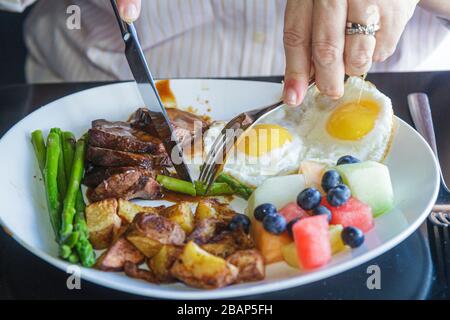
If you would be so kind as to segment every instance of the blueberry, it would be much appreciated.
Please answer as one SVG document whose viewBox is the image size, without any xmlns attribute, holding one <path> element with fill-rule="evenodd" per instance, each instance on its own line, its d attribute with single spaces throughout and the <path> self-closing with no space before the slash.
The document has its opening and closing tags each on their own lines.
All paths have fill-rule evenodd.
<svg viewBox="0 0 450 320">
<path fill-rule="evenodd" d="M 229 224 L 229 228 L 231 231 L 235 231 L 239 229 L 240 227 L 245 233 L 249 233 L 250 227 L 251 222 L 247 215 L 241 214 L 236 214 L 231 220 Z"/>
<path fill-rule="evenodd" d="M 327 194 L 327 200 L 330 205 L 336 207 L 338 207 L 344 204 L 348 201 L 351 196 L 351 192 L 349 188 L 345 185 L 341 184 L 329 190 Z"/>
<path fill-rule="evenodd" d="M 341 237 L 344 243 L 352 248 L 356 248 L 362 245 L 365 239 L 364 234 L 361 230 L 355 227 L 349 226 L 344 228 L 341 234 Z"/>
<path fill-rule="evenodd" d="M 307 210 L 311 210 L 318 206 L 320 204 L 322 196 L 318 190 L 314 188 L 307 188 L 300 193 L 297 198 L 297 203 L 302 209 Z"/>
<path fill-rule="evenodd" d="M 266 231 L 273 234 L 278 235 L 282 233 L 286 230 L 287 224 L 286 220 L 282 215 L 276 214 L 267 214 L 263 220 L 263 226 Z"/>
<path fill-rule="evenodd" d="M 328 170 L 330 171 L 326 171 L 322 178 L 322 180 L 321 185 L 324 191 L 327 192 L 332 188 L 333 188 L 343 183 L 342 179 L 339 173 L 335 170 Z"/>
<path fill-rule="evenodd" d="M 288 232 L 289 236 L 293 238 L 293 232 L 292 227 L 293 229 L 294 224 L 300 220 L 300 218 L 296 218 L 292 219 L 288 224 L 287 222 L 287 226 L 286 228 Z"/>
<path fill-rule="evenodd" d="M 360 160 L 352 156 L 348 155 L 338 158 L 337 165 L 350 164 L 362 162 Z"/>
<path fill-rule="evenodd" d="M 320 205 L 313 210 L 313 215 L 327 215 L 328 222 L 331 222 L 332 217 L 332 213 L 327 207 Z"/>
<path fill-rule="evenodd" d="M 271 204 L 267 203 L 263 204 L 262 204 L 255 208 L 254 212 L 254 216 L 256 220 L 261 221 L 263 221 L 264 217 L 268 214 L 272 214 L 277 213 L 277 210 L 275 206 Z"/>
</svg>

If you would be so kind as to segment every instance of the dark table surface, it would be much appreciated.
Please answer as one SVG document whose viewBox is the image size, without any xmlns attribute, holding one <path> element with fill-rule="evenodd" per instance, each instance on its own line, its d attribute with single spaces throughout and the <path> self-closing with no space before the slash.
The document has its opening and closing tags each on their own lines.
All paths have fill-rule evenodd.
<svg viewBox="0 0 450 320">
<path fill-rule="evenodd" d="M 450 295 L 448 288 L 436 277 L 433 258 L 430 253 L 425 224 L 423 226 L 395 248 L 365 264 L 330 278 L 301 287 L 250 297 L 260 299 L 448 299 Z M 0 229 L 0 299 L 131 299 L 139 297 L 105 288 L 83 281 L 81 290 L 68 290 L 66 285 L 67 275 L 42 261 L 23 248 Z M 368 78 L 383 92 L 391 97 L 396 115 L 411 124 L 411 120 L 407 107 L 407 95 L 412 92 L 426 92 L 430 99 L 438 143 L 440 159 L 446 180 L 450 182 L 450 127 L 448 123 L 450 119 L 450 72 L 428 72 L 426 73 L 404 73 L 370 74 Z M 10 129 L 14 124 L 37 108 L 66 95 L 100 85 L 105 83 L 68 83 L 66 84 L 31 85 L 14 85 L 0 87 L 0 136 Z M 368 289 L 367 280 L 369 276 L 368 267 L 377 264 L 381 273 L 381 289 Z M 253 80 L 280 82 L 281 77 L 253 78 Z"/>
</svg>

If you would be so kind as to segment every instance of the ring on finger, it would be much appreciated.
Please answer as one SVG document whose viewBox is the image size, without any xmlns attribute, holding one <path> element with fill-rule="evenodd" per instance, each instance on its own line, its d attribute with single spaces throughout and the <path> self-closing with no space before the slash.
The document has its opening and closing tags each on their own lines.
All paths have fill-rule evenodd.
<svg viewBox="0 0 450 320">
<path fill-rule="evenodd" d="M 380 28 L 379 24 L 370 24 L 366 25 L 352 22 L 347 22 L 346 25 L 346 35 L 353 35 L 357 34 L 370 35 L 375 36 L 376 32 L 380 30 Z"/>
</svg>

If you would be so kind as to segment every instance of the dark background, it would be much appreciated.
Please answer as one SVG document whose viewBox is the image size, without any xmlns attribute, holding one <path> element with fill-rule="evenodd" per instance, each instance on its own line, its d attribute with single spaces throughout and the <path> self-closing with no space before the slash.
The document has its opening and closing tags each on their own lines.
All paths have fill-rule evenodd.
<svg viewBox="0 0 450 320">
<path fill-rule="evenodd" d="M 2 44 L 0 48 L 0 86 L 3 85 L 25 83 L 25 77 L 24 70 L 26 54 L 26 50 L 23 38 L 23 22 L 30 9 L 29 7 L 24 13 L 13 13 L 2 11 L 0 11 L 0 39 L 2 39 Z"/>
</svg>

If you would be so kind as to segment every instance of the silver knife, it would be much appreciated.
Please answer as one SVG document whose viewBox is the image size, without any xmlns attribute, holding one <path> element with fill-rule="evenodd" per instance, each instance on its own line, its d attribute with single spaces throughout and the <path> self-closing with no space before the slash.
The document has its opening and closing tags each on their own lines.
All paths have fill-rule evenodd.
<svg viewBox="0 0 450 320">
<path fill-rule="evenodd" d="M 116 0 L 110 0 L 125 44 L 125 54 L 132 73 L 136 82 L 142 99 L 146 106 L 151 112 L 150 112 L 153 123 L 166 123 L 168 126 L 154 126 L 180 178 L 193 183 L 193 180 L 189 169 L 184 160 L 183 154 L 178 140 L 174 132 L 174 130 L 158 92 L 152 74 L 150 70 L 139 40 L 137 32 L 133 23 L 127 23 L 121 19 L 117 5 Z"/>
</svg>

